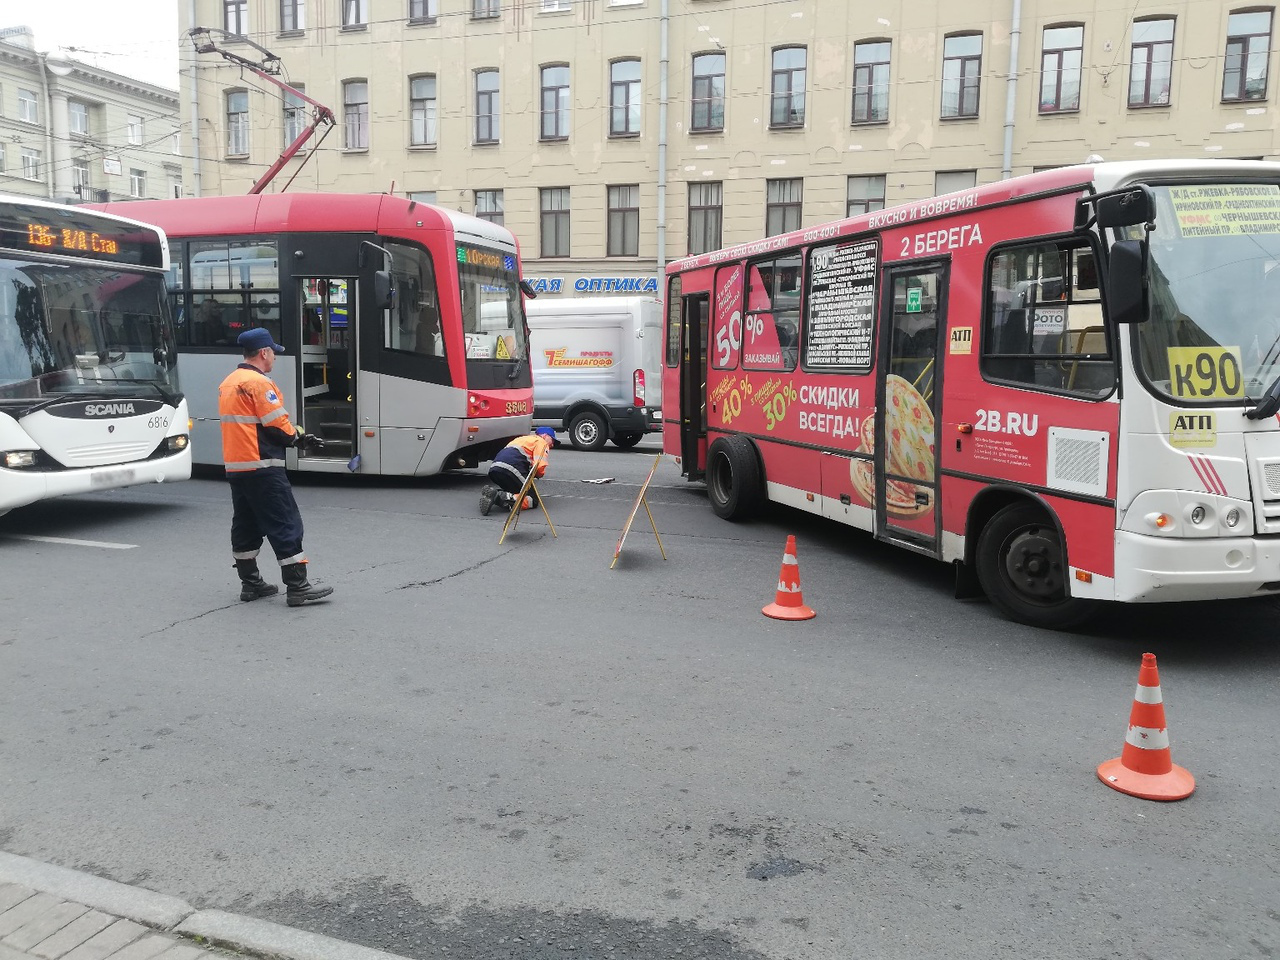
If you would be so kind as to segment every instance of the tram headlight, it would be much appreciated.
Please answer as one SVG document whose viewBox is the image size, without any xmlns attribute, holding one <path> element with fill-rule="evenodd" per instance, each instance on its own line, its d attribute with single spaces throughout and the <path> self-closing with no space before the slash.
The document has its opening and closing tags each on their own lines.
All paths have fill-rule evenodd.
<svg viewBox="0 0 1280 960">
<path fill-rule="evenodd" d="M 1224 517 L 1224 523 L 1229 528 L 1234 528 L 1239 524 L 1241 517 L 1240 509 L 1233 507 L 1227 511 Z"/>
<path fill-rule="evenodd" d="M 1198 525 L 1204 521 L 1206 514 L 1205 506 L 1197 504 L 1191 510 L 1189 518 L 1192 524 Z"/>
<path fill-rule="evenodd" d="M 12 451 L 4 453 L 4 464 L 6 468 L 13 469 L 17 469 L 35 466 L 36 460 L 36 456 L 35 451 Z"/>
</svg>

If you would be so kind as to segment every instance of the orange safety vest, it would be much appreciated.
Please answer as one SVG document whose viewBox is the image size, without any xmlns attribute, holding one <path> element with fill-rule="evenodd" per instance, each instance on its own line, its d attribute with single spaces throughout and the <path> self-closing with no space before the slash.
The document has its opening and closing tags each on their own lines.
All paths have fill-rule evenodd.
<svg viewBox="0 0 1280 960">
<path fill-rule="evenodd" d="M 285 466 L 284 446 L 260 428 L 270 426 L 290 436 L 295 436 L 296 432 L 284 407 L 280 390 L 266 374 L 247 364 L 241 364 L 219 385 L 219 411 L 225 469 L 229 472 L 241 472 Z"/>
<path fill-rule="evenodd" d="M 518 449 L 534 467 L 536 477 L 544 477 L 548 464 L 548 451 L 551 445 L 546 439 L 539 435 L 535 434 L 518 437 L 506 446 Z"/>
</svg>

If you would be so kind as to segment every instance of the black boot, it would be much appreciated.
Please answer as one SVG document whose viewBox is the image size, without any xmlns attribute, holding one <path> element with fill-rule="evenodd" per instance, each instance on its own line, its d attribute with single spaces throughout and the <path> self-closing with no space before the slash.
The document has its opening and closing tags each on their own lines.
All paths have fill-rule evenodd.
<svg viewBox="0 0 1280 960">
<path fill-rule="evenodd" d="M 257 599 L 276 595 L 279 590 L 277 585 L 267 583 L 261 576 L 255 559 L 236 559 L 235 565 L 242 584 L 240 601 L 252 601 Z"/>
<path fill-rule="evenodd" d="M 282 576 L 287 588 L 287 605 L 292 606 L 299 606 L 311 601 L 320 600 L 329 596 L 333 591 L 333 587 L 317 587 L 309 583 L 307 576 L 307 563 L 297 563 L 282 566 Z"/>
</svg>

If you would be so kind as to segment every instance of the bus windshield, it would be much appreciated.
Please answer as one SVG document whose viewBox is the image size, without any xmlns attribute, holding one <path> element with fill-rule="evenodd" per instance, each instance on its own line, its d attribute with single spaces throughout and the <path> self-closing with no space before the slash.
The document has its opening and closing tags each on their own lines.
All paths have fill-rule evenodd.
<svg viewBox="0 0 1280 960">
<path fill-rule="evenodd" d="M 60 265 L 0 257 L 0 402 L 64 395 L 136 396 L 142 383 L 165 399 L 178 395 L 176 353 L 168 335 L 164 277 L 84 265 Z"/>
<path fill-rule="evenodd" d="M 1139 363 L 1154 392 L 1180 404 L 1258 399 L 1280 375 L 1280 185 L 1255 181 L 1154 187 L 1157 201 L 1156 228 L 1150 235 L 1150 320 L 1137 327 Z M 1128 236 L 1140 236 L 1141 227 L 1129 230 Z"/>
<path fill-rule="evenodd" d="M 459 244 L 457 258 L 466 356 L 470 360 L 523 361 L 527 359 L 525 328 L 516 259 L 513 255 Z"/>
</svg>

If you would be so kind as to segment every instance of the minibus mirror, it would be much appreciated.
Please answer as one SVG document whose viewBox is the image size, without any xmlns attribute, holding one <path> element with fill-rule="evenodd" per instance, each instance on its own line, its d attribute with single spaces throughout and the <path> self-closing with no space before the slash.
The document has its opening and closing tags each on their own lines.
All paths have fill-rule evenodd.
<svg viewBox="0 0 1280 960">
<path fill-rule="evenodd" d="M 1109 250 L 1107 285 L 1107 296 L 1110 319 L 1116 323 L 1140 323 L 1148 320 L 1149 312 L 1145 249 L 1145 240 L 1122 240 L 1114 243 Z"/>
<path fill-rule="evenodd" d="M 531 299 L 536 299 L 538 295 L 531 282 L 527 279 L 521 279 L 518 283 L 523 294 Z"/>
<path fill-rule="evenodd" d="M 1143 184 L 1133 188 L 1101 196 L 1096 199 L 1095 208 L 1098 226 L 1104 228 L 1125 227 L 1154 222 L 1156 214 L 1155 196 L 1151 190 Z"/>
<path fill-rule="evenodd" d="M 377 309 L 383 310 L 392 308 L 394 301 L 394 291 L 390 272 L 383 270 L 374 272 L 374 293 Z"/>
</svg>

